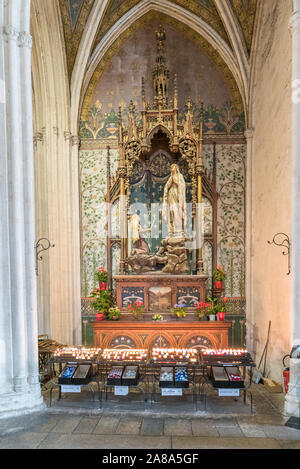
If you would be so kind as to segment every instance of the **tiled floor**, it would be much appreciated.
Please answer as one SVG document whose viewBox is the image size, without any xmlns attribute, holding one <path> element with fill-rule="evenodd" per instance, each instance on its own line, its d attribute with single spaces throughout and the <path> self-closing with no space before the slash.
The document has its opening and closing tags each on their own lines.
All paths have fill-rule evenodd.
<svg viewBox="0 0 300 469">
<path fill-rule="evenodd" d="M 0 449 L 8 448 L 69 449 L 198 449 L 206 448 L 281 449 L 300 449 L 300 431 L 284 426 L 287 419 L 283 414 L 284 404 L 284 394 L 269 394 L 262 385 L 253 385 L 254 411 L 251 416 L 249 404 L 245 405 L 241 398 L 236 402 L 231 398 L 217 398 L 213 395 L 209 396 L 206 412 L 199 405 L 196 411 L 190 396 L 170 403 L 163 402 L 158 396 L 152 408 L 146 407 L 137 394 L 126 399 L 109 396 L 108 401 L 103 403 L 103 408 L 99 409 L 97 401 L 93 402 L 88 393 L 74 397 L 67 395 L 59 403 L 55 394 L 52 408 L 45 408 L 45 411 L 17 418 L 0 420 Z M 45 392 L 45 401 L 48 402 L 48 394 Z"/>
</svg>

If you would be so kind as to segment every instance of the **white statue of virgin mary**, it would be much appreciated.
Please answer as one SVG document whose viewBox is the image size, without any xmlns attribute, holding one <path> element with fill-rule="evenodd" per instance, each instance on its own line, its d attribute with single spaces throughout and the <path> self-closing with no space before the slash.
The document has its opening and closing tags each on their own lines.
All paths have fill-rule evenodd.
<svg viewBox="0 0 300 469">
<path fill-rule="evenodd" d="M 168 231 L 170 237 L 184 237 L 185 210 L 186 198 L 186 187 L 184 178 L 176 164 L 172 164 L 171 169 L 171 174 L 164 188 L 163 205 L 163 215 L 168 223 Z"/>
</svg>

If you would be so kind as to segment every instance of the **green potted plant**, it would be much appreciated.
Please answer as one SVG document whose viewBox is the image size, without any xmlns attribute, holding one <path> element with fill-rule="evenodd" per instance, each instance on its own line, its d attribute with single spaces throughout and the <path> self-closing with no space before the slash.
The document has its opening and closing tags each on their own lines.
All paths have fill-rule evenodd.
<svg viewBox="0 0 300 469">
<path fill-rule="evenodd" d="M 110 307 L 106 316 L 108 320 L 119 320 L 121 316 L 121 313 L 118 307 Z"/>
<path fill-rule="evenodd" d="M 217 312 L 218 319 L 219 321 L 223 321 L 225 320 L 226 306 L 227 298 L 218 298 L 216 302 L 215 308 Z"/>
<path fill-rule="evenodd" d="M 106 290 L 107 288 L 108 273 L 103 267 L 99 267 L 96 272 L 95 274 L 95 278 L 96 280 L 99 284 L 99 289 L 102 290 Z"/>
<path fill-rule="evenodd" d="M 171 308 L 171 314 L 177 318 L 178 319 L 182 319 L 186 317 L 186 305 L 184 304 L 175 304 L 173 308 Z"/>
<path fill-rule="evenodd" d="M 134 319 L 138 320 L 142 319 L 142 318 L 144 311 L 144 303 L 138 300 L 128 305 L 128 312 L 129 312 L 133 315 Z"/>
<path fill-rule="evenodd" d="M 222 266 L 220 265 L 219 265 L 213 270 L 212 275 L 214 279 L 214 286 L 216 290 L 223 290 L 223 283 L 226 277 L 226 274 Z"/>
<path fill-rule="evenodd" d="M 96 315 L 96 320 L 100 320 L 104 319 L 104 315 L 108 312 L 108 310 L 111 306 L 111 292 L 106 290 L 100 290 L 99 288 L 95 288 L 91 294 L 91 298 L 93 298 L 92 306 L 95 311 Z"/>
</svg>

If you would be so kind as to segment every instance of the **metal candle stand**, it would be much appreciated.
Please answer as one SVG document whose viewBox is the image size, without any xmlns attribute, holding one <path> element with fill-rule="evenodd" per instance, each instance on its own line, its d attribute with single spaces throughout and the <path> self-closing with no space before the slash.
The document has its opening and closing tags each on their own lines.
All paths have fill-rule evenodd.
<svg viewBox="0 0 300 469">
<path fill-rule="evenodd" d="M 61 375 L 62 369 L 62 364 L 78 365 L 79 364 L 90 364 L 94 368 L 94 372 L 88 382 L 79 385 L 88 387 L 93 393 L 93 401 L 95 401 L 95 392 L 91 385 L 91 382 L 97 382 L 99 405 L 101 409 L 103 403 L 102 396 L 101 382 L 103 384 L 103 391 L 105 394 L 105 401 L 108 401 L 108 390 L 117 386 L 125 386 L 120 379 L 120 383 L 114 385 L 112 381 L 108 382 L 108 378 L 110 371 L 113 366 L 121 366 L 125 371 L 126 366 L 139 366 L 139 373 L 133 385 L 129 384 L 127 378 L 126 385 L 129 391 L 135 389 L 140 391 L 145 405 L 150 404 L 151 409 L 154 402 L 154 395 L 157 394 L 158 388 L 162 389 L 163 385 L 159 386 L 160 382 L 161 367 L 169 367 L 173 369 L 173 378 L 175 369 L 182 367 L 186 368 L 188 379 L 188 385 L 174 379 L 173 384 L 166 387 L 177 389 L 188 390 L 192 390 L 192 400 L 196 411 L 198 408 L 198 402 L 204 402 L 206 410 L 207 399 L 206 386 L 214 386 L 209 371 L 212 366 L 221 367 L 225 366 L 242 368 L 242 375 L 243 385 L 237 388 L 244 392 L 244 403 L 246 404 L 246 393 L 250 393 L 251 403 L 251 414 L 253 409 L 253 403 L 252 394 L 249 387 L 245 386 L 246 372 L 247 367 L 250 367 L 250 386 L 252 379 L 252 368 L 256 366 L 248 352 L 241 356 L 231 355 L 218 355 L 213 356 L 200 354 L 196 363 L 191 363 L 188 359 L 180 360 L 174 358 L 174 360 L 153 360 L 153 357 L 143 357 L 143 359 L 130 360 L 104 359 L 101 354 L 89 360 L 84 359 L 80 360 L 70 357 L 58 357 L 52 356 L 50 362 L 54 368 L 54 364 L 59 364 L 59 372 Z M 51 385 L 50 392 L 50 408 L 52 404 L 52 395 L 54 387 L 59 387 L 59 401 L 61 398 L 62 392 L 61 387 L 64 385 L 54 379 L 50 381 Z M 237 386 L 229 384 L 227 388 L 231 389 Z M 63 384 L 67 387 L 70 384 Z"/>
<path fill-rule="evenodd" d="M 199 390 L 200 400 L 204 401 L 204 408 L 207 409 L 207 392 L 205 392 L 206 387 L 211 387 L 219 392 L 220 389 L 237 389 L 244 392 L 244 404 L 247 404 L 246 394 L 249 393 L 250 397 L 251 414 L 253 411 L 253 397 L 250 388 L 252 381 L 252 369 L 256 366 L 248 352 L 247 352 L 239 356 L 233 354 L 205 355 L 201 354 L 201 358 L 200 361 L 203 368 L 203 375 L 199 385 Z M 242 368 L 242 379 L 241 381 L 242 385 L 233 384 L 233 382 L 228 381 L 228 385 L 218 385 L 212 376 L 212 367 L 228 368 L 233 367 Z M 246 376 L 246 370 L 249 366 L 250 369 L 249 386 L 245 386 Z"/>
<path fill-rule="evenodd" d="M 83 382 L 79 384 L 73 384 L 78 386 L 83 386 L 87 387 L 92 392 L 93 398 L 93 403 L 95 400 L 95 392 L 90 383 L 95 382 L 97 385 L 99 408 L 103 407 L 102 406 L 102 396 L 101 387 L 99 379 L 99 371 L 98 367 L 99 361 L 99 356 L 92 359 L 76 359 L 70 356 L 58 357 L 52 356 L 49 361 L 53 368 L 53 374 L 55 377 L 55 364 L 59 364 L 59 375 L 61 374 L 63 369 L 62 365 L 89 365 L 94 369 L 95 373 L 92 373 L 87 380 L 87 382 Z M 53 378 L 49 383 L 51 384 L 50 390 L 49 407 L 53 406 L 52 405 L 52 398 L 53 390 L 58 386 L 58 400 L 62 399 L 62 386 L 67 388 L 72 385 L 71 383 L 67 383 L 59 382 L 59 376 L 56 382 Z M 78 383 L 78 381 L 75 382 Z"/>
<path fill-rule="evenodd" d="M 107 401 L 108 395 L 108 389 L 114 388 L 118 386 L 125 386 L 122 384 L 116 384 L 108 383 L 108 378 L 110 371 L 113 366 L 118 366 L 126 368 L 126 366 L 139 366 L 139 373 L 138 380 L 137 384 L 126 384 L 126 388 L 127 386 L 129 391 L 131 389 L 136 389 L 141 391 L 143 398 L 145 406 L 146 406 L 148 400 L 147 396 L 148 392 L 147 373 L 147 367 L 145 361 L 116 361 L 112 360 L 110 361 L 100 361 L 100 370 L 101 380 L 103 383 L 105 395 L 105 401 Z M 146 385 L 144 390 L 143 385 Z"/>
</svg>

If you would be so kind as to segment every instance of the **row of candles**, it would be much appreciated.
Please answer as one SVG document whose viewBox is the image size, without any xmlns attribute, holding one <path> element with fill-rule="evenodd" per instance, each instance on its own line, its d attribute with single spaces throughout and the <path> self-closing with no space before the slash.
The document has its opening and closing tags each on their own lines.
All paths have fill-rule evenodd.
<svg viewBox="0 0 300 469">
<path fill-rule="evenodd" d="M 208 355 L 211 356 L 240 356 L 245 355 L 249 352 L 245 349 L 234 349 L 231 348 L 227 349 L 206 349 L 202 350 L 202 354 L 206 356 Z"/>
<path fill-rule="evenodd" d="M 199 353 L 198 349 L 178 348 L 153 348 L 151 352 L 152 359 L 153 361 L 170 360 L 180 360 L 187 361 L 194 363 L 197 361 Z M 101 359 L 108 361 L 145 361 L 148 357 L 148 349 L 104 349 L 101 355 Z M 69 347 L 63 347 L 57 349 L 54 353 L 54 358 L 71 358 L 77 360 L 92 360 L 100 357 L 101 348 Z M 203 356 L 229 356 L 236 357 L 244 355 L 248 353 L 246 349 L 205 349 L 201 350 Z"/>
<path fill-rule="evenodd" d="M 152 351 L 152 359 L 155 361 L 172 359 L 170 360 L 184 360 L 192 362 L 196 362 L 198 357 L 198 353 L 197 349 L 188 349 L 182 348 L 184 349 L 174 348 L 154 348 Z"/>
<path fill-rule="evenodd" d="M 70 358 L 78 360 L 90 360 L 94 359 L 98 357 L 101 351 L 101 348 L 97 348 L 73 347 L 69 346 L 71 347 L 66 347 L 58 348 L 53 354 L 55 358 Z"/>
</svg>

